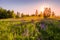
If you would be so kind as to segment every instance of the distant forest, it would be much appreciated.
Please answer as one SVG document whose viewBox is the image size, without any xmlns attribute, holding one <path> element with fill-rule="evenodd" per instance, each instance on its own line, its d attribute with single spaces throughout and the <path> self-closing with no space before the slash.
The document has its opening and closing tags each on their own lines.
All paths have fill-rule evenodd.
<svg viewBox="0 0 60 40">
<path fill-rule="evenodd" d="M 3 9 L 1 6 L 0 9 L 0 19 L 11 18 L 18 18 L 23 17 L 27 17 L 31 16 L 26 14 L 25 16 L 24 13 L 21 13 L 21 15 L 18 11 L 17 14 L 13 12 L 15 11 L 13 10 L 9 10 Z M 30 15 L 33 16 L 37 16 L 41 17 L 44 16 L 42 17 L 47 18 L 55 16 L 55 13 L 53 12 L 51 12 L 51 8 L 45 8 L 44 12 L 42 12 L 39 14 L 38 15 L 38 10 L 36 10 L 35 14 Z"/>
</svg>

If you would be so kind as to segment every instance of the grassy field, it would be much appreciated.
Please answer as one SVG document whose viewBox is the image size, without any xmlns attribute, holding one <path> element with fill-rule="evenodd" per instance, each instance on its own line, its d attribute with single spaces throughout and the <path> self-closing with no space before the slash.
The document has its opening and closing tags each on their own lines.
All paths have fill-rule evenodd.
<svg viewBox="0 0 60 40">
<path fill-rule="evenodd" d="M 26 19 L 28 20 L 18 19 L 1 19 L 0 22 L 0 40 L 60 40 L 60 20 L 50 19 L 40 19 L 34 20 L 30 20 Z"/>
</svg>

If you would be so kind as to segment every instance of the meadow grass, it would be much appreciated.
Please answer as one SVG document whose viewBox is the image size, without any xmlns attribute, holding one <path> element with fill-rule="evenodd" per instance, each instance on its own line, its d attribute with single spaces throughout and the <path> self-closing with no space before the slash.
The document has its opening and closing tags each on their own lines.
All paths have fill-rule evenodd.
<svg viewBox="0 0 60 40">
<path fill-rule="evenodd" d="M 39 20 L 40 21 L 36 20 L 38 21 L 30 20 L 32 21 L 25 20 L 15 19 L 17 20 L 13 19 L 1 19 L 0 22 L 0 40 L 60 40 L 60 21 L 58 20 L 51 19 L 47 19 Z"/>
</svg>

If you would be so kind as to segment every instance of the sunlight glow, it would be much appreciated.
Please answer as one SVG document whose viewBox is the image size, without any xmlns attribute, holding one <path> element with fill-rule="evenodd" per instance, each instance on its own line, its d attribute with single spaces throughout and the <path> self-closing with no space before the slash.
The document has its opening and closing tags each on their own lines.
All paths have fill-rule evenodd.
<svg viewBox="0 0 60 40">
<path fill-rule="evenodd" d="M 50 6 L 45 4 L 43 5 L 41 5 L 40 10 L 41 11 L 43 12 L 45 8 L 50 8 Z"/>
</svg>

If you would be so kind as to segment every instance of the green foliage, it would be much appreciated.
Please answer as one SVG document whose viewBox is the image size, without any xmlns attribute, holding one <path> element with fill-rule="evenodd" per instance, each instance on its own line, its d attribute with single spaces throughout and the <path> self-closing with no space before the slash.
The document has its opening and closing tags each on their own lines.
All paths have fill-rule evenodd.
<svg viewBox="0 0 60 40">
<path fill-rule="evenodd" d="M 0 7 L 0 19 L 5 18 L 15 18 L 16 14 L 15 16 L 13 9 L 12 11 L 4 9 Z"/>
<path fill-rule="evenodd" d="M 44 20 L 40 22 L 38 22 L 37 26 L 39 27 L 37 27 L 39 31 L 41 34 L 41 39 L 44 40 L 60 40 L 60 31 L 59 33 L 60 29 L 60 22 L 57 20 L 50 20 L 46 19 Z M 39 26 L 41 23 L 42 22 L 45 24 L 45 28 L 44 26 L 45 29 L 41 29 L 42 26 Z M 40 28 L 40 29 L 39 30 L 39 28 Z"/>
<path fill-rule="evenodd" d="M 60 22 L 57 20 L 43 19 L 45 20 L 43 20 L 36 22 L 35 21 L 33 22 L 29 21 L 31 22 L 26 21 L 28 22 L 23 21 L 25 22 L 21 21 L 0 21 L 0 40 L 60 40 Z M 44 27 L 43 29 L 41 24 L 45 25 L 44 26 Z"/>
<path fill-rule="evenodd" d="M 20 22 L 18 21 L 19 22 L 14 22 L 4 21 L 0 21 L 0 39 L 2 40 L 6 40 L 4 39 L 9 40 L 29 40 L 29 39 L 33 40 L 38 36 L 38 32 L 36 31 L 34 30 L 36 30 L 35 25 L 29 22 L 25 23 Z"/>
</svg>

